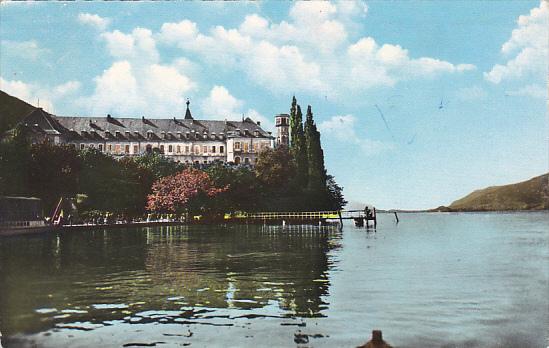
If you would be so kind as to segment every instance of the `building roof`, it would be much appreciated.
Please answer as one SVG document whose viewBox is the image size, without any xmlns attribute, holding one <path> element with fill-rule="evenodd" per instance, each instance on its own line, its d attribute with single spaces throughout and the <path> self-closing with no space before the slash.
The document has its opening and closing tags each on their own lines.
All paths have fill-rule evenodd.
<svg viewBox="0 0 549 348">
<path fill-rule="evenodd" d="M 169 118 L 165 119 L 131 118 L 115 118 L 110 115 L 102 117 L 56 116 L 50 114 L 41 109 L 36 109 L 23 119 L 21 124 L 37 132 L 64 136 L 69 140 L 129 140 L 176 140 L 180 139 L 197 140 L 224 140 L 225 138 L 238 137 L 272 138 L 271 134 L 264 130 L 255 122 L 249 118 L 239 121 L 195 120 L 191 115 L 189 107 L 184 119 Z"/>
</svg>

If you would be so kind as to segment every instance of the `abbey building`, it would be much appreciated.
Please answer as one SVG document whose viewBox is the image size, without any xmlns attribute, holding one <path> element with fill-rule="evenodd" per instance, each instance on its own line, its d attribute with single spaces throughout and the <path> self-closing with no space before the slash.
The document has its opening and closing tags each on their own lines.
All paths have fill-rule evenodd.
<svg viewBox="0 0 549 348">
<path fill-rule="evenodd" d="M 157 151 L 177 162 L 203 164 L 218 161 L 240 164 L 254 164 L 260 151 L 275 147 L 275 137 L 261 128 L 260 122 L 255 122 L 249 118 L 238 121 L 216 120 L 197 120 L 192 117 L 188 102 L 184 118 L 159 119 L 137 118 L 116 118 L 109 115 L 105 117 L 81 117 L 55 116 L 38 108 L 24 118 L 20 124 L 28 133 L 32 142 L 50 141 L 56 144 L 68 144 L 79 149 L 94 148 L 114 156 L 135 156 L 150 152 Z M 280 133 L 280 124 L 276 124 Z"/>
</svg>

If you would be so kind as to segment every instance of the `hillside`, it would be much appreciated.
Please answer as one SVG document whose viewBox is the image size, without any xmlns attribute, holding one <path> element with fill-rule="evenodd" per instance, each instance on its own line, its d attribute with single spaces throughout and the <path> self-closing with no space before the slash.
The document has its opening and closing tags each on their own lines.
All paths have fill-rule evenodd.
<svg viewBox="0 0 549 348">
<path fill-rule="evenodd" d="M 0 90 L 0 134 L 2 134 L 6 131 L 11 129 L 19 122 L 21 118 L 29 114 L 34 108 L 33 106 Z"/>
<path fill-rule="evenodd" d="M 545 174 L 526 181 L 518 183 L 501 186 L 495 186 L 475 191 L 464 197 L 453 202 L 448 208 L 452 211 L 492 211 L 515 210 L 540 210 L 549 209 L 549 174 Z"/>
</svg>

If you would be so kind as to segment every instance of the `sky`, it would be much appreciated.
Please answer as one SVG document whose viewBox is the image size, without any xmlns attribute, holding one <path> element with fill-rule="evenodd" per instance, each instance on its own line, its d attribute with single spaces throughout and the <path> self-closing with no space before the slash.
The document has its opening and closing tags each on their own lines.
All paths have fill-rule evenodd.
<svg viewBox="0 0 549 348">
<path fill-rule="evenodd" d="M 221 2 L 46 2 L 16 3 L 0 2 L 0 89 L 57 115 L 97 116 L 166 118 L 183 117 L 187 97 L 195 119 L 240 119 L 243 115 L 262 122 L 263 127 L 275 132 L 273 124 L 275 114 L 288 113 L 293 95 L 304 110 L 310 104 L 321 135 L 327 170 L 344 189 L 345 198 L 353 203 L 370 203 L 380 208 L 423 209 L 446 205 L 478 188 L 521 181 L 548 172 L 547 64 L 549 12 L 547 2 L 519 1 Z"/>
</svg>

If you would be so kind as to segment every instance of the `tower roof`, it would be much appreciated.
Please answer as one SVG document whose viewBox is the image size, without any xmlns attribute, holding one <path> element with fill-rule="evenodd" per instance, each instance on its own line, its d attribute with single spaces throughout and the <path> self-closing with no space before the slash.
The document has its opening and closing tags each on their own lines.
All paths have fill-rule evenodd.
<svg viewBox="0 0 549 348">
<path fill-rule="evenodd" d="M 190 111 L 189 104 L 190 106 L 190 101 L 187 99 L 186 103 L 187 107 L 184 119 L 190 120 L 194 119 L 193 118 Z"/>
</svg>

